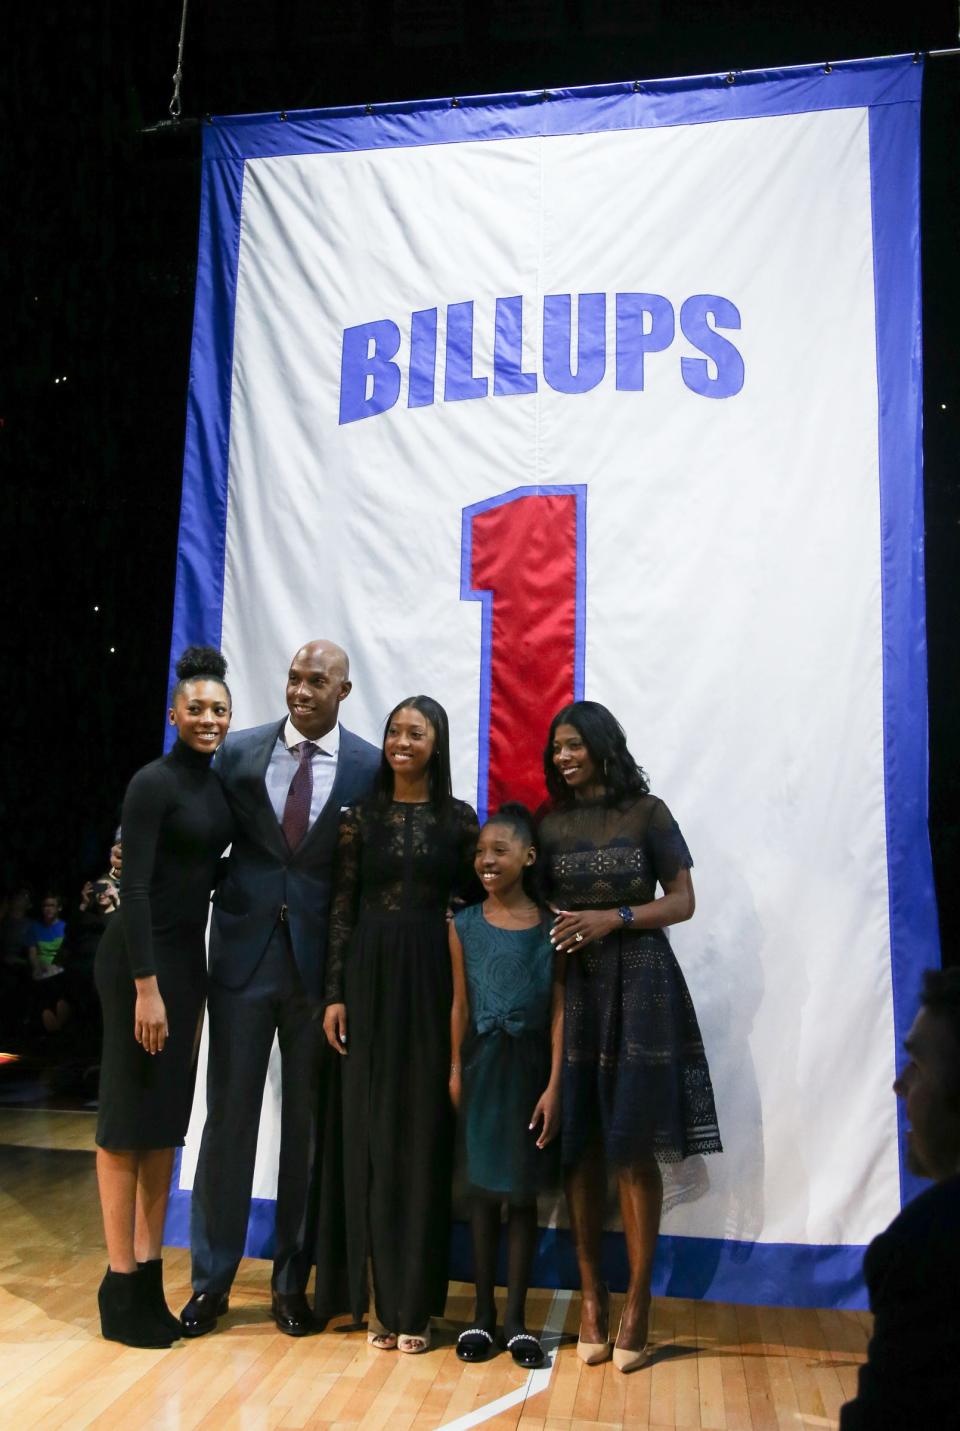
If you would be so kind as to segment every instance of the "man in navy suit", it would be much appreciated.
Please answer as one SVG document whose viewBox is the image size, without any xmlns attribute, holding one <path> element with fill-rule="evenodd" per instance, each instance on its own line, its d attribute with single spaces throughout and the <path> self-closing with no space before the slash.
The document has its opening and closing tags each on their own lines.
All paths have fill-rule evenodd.
<svg viewBox="0 0 960 1431">
<path fill-rule="evenodd" d="M 338 725 L 339 706 L 351 690 L 348 655 L 331 641 L 316 640 L 301 648 L 291 661 L 286 688 L 288 718 L 229 736 L 215 763 L 236 823 L 226 874 L 215 892 L 210 941 L 207 1111 L 191 1205 L 192 1295 L 180 1317 L 186 1336 L 212 1331 L 228 1306 L 228 1293 L 244 1249 L 251 1198 L 260 1111 L 270 1052 L 276 1033 L 281 1059 L 281 1127 L 271 1312 L 281 1330 L 296 1337 L 318 1329 L 304 1295 L 314 1253 L 313 1210 L 320 1108 L 329 1055 L 322 1032 L 322 999 L 332 872 L 341 808 L 367 794 L 380 761 L 380 750 Z"/>
<path fill-rule="evenodd" d="M 866 1364 L 860 1368 L 857 1397 L 841 1408 L 840 1431 L 943 1431 L 960 1426 L 960 968 L 926 972 L 920 1009 L 904 1043 L 909 1060 L 893 1084 L 909 1119 L 907 1158 L 911 1170 L 935 1184 L 911 1201 L 867 1249 L 863 1266 L 875 1322 Z"/>
</svg>

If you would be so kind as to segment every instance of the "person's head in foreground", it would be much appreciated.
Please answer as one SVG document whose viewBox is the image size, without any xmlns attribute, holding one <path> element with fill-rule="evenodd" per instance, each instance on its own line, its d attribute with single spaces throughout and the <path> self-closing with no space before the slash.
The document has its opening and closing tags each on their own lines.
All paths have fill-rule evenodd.
<svg viewBox="0 0 960 1431">
<path fill-rule="evenodd" d="M 925 971 L 920 1008 L 904 1043 L 909 1058 L 893 1085 L 898 1096 L 904 1100 L 907 1123 L 907 1160 L 912 1172 L 939 1182 L 960 1172 L 960 968 Z"/>
</svg>

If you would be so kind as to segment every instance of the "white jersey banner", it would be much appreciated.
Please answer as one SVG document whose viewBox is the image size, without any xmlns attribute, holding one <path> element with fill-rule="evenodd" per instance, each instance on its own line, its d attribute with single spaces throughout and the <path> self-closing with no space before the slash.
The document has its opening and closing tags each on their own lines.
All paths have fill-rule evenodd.
<svg viewBox="0 0 960 1431">
<path fill-rule="evenodd" d="M 330 636 L 350 650 L 354 684 L 343 723 L 377 743 L 387 711 L 412 690 L 438 698 L 451 715 L 455 794 L 485 811 L 506 795 L 542 799 L 541 751 L 552 714 L 579 695 L 608 705 L 680 825 L 695 858 L 696 918 L 671 933 L 705 1036 L 725 1153 L 671 1170 L 654 1291 L 756 1302 L 862 1305 L 861 1251 L 914 1190 L 902 1162 L 892 1078 L 924 966 L 939 962 L 926 824 L 926 717 L 920 437 L 918 151 L 921 70 L 910 57 L 703 79 L 213 120 L 205 129 L 201 234 L 173 650 L 200 639 L 222 645 L 230 664 L 235 730 L 282 717 L 287 660 L 306 638 Z M 248 1252 L 269 1255 L 278 1133 L 278 1079 L 265 1096 Z M 203 1112 L 203 1072 L 172 1202 L 168 1235 L 183 1240 Z M 575 1267 L 563 1227 L 544 1230 L 541 1279 L 566 1282 Z"/>
</svg>

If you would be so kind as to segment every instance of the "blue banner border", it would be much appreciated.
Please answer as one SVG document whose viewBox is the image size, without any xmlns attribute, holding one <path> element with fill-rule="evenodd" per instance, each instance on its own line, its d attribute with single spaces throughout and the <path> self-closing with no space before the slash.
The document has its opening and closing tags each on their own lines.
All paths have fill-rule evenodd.
<svg viewBox="0 0 960 1431">
<path fill-rule="evenodd" d="M 756 1243 L 662 1235 L 658 1240 L 652 1283 L 653 1295 L 700 1298 L 746 1305 L 797 1306 L 863 1309 L 867 1306 L 861 1272 L 864 1247 L 852 1245 L 826 1246 Z M 565 1229 L 546 1228 L 541 1231 L 530 1284 L 539 1287 L 579 1287 L 579 1275 L 570 1233 Z M 270 1259 L 274 1253 L 275 1202 L 257 1197 L 251 1202 L 244 1256 Z M 180 1160 L 178 1152 L 164 1238 L 166 1245 L 189 1246 L 190 1193 L 178 1189 Z M 629 1275 L 624 1238 L 617 1232 L 604 1233 L 601 1257 L 603 1277 L 614 1292 L 626 1291 Z M 470 1228 L 467 1222 L 457 1221 L 451 1226 L 450 1278 L 470 1282 L 474 1281 Z M 498 1280 L 505 1285 L 507 1268 L 500 1266 Z"/>
<path fill-rule="evenodd" d="M 920 259 L 920 105 L 904 105 L 869 110 L 877 357 L 883 643 L 883 718 L 890 944 L 897 1064 L 903 1062 L 902 1043 L 916 1013 L 924 968 L 940 965 L 939 931 L 928 827 L 928 728 L 922 468 L 922 347 Z M 897 1099 L 902 1203 L 916 1195 L 924 1185 L 905 1165 L 905 1106 Z"/>
<path fill-rule="evenodd" d="M 526 138 L 704 123 L 851 107 L 862 108 L 919 101 L 923 65 L 913 56 L 894 57 L 660 80 L 640 80 L 593 86 L 517 92 L 503 95 L 444 98 L 325 109 L 208 118 L 204 135 L 204 160 L 241 160 L 414 145 Z"/>
<path fill-rule="evenodd" d="M 754 118 L 848 107 L 869 108 L 877 331 L 883 631 L 884 760 L 893 1009 L 898 1049 L 914 1015 L 923 968 L 939 965 L 939 941 L 927 822 L 927 712 L 923 550 L 919 216 L 919 111 L 923 66 L 914 55 L 817 66 L 455 100 L 447 99 L 262 116 L 214 118 L 205 126 L 198 268 L 171 657 L 192 641 L 220 641 L 224 583 L 233 335 L 244 167 L 248 159 L 414 145 L 518 138 Z M 859 1264 L 860 1248 L 751 1244 L 663 1237 L 658 1266 L 669 1256 L 674 1268 L 667 1291 L 757 1302 L 785 1300 L 798 1305 L 862 1306 L 862 1291 L 851 1291 L 850 1256 Z M 174 1243 L 187 1236 L 182 1203 L 190 1194 L 175 1191 L 167 1229 Z M 249 1253 L 267 1255 L 262 1214 L 254 1207 Z M 905 1167 L 901 1140 L 901 1187 L 904 1202 L 921 1186 Z M 708 1284 L 696 1271 L 709 1265 L 717 1269 Z M 728 1288 L 723 1267 L 737 1270 Z M 789 1298 L 768 1295 L 789 1286 Z"/>
</svg>

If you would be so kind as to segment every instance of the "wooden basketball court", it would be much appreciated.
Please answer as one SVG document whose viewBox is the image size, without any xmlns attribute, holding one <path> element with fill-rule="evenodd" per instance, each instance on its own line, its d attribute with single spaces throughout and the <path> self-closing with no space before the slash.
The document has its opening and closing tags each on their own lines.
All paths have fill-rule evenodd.
<svg viewBox="0 0 960 1431">
<path fill-rule="evenodd" d="M 238 1429 L 309 1428 L 313 1431 L 427 1431 L 482 1426 L 495 1431 L 607 1431 L 611 1428 L 715 1428 L 719 1431 L 773 1431 L 777 1428 L 835 1428 L 840 1404 L 853 1394 L 870 1327 L 868 1314 L 744 1307 L 668 1299 L 654 1301 L 653 1335 L 658 1347 L 652 1364 L 626 1377 L 607 1365 L 588 1369 L 576 1358 L 577 1294 L 534 1291 L 529 1304 L 530 1326 L 554 1329 L 552 1366 L 524 1374 L 505 1353 L 478 1367 L 458 1362 L 452 1344 L 471 1309 L 471 1287 L 453 1282 L 446 1320 L 435 1327 L 433 1349 L 416 1358 L 370 1349 L 363 1333 L 332 1330 L 298 1341 L 279 1334 L 269 1317 L 269 1263 L 244 1261 L 220 1332 L 161 1351 L 133 1350 L 99 1337 L 96 1292 L 105 1264 L 93 1170 L 94 1114 L 0 1107 L 0 1425 L 22 1431 L 85 1428 Z M 181 1248 L 166 1254 L 166 1278 L 170 1305 L 178 1311 L 189 1295 L 189 1260 Z"/>
</svg>

